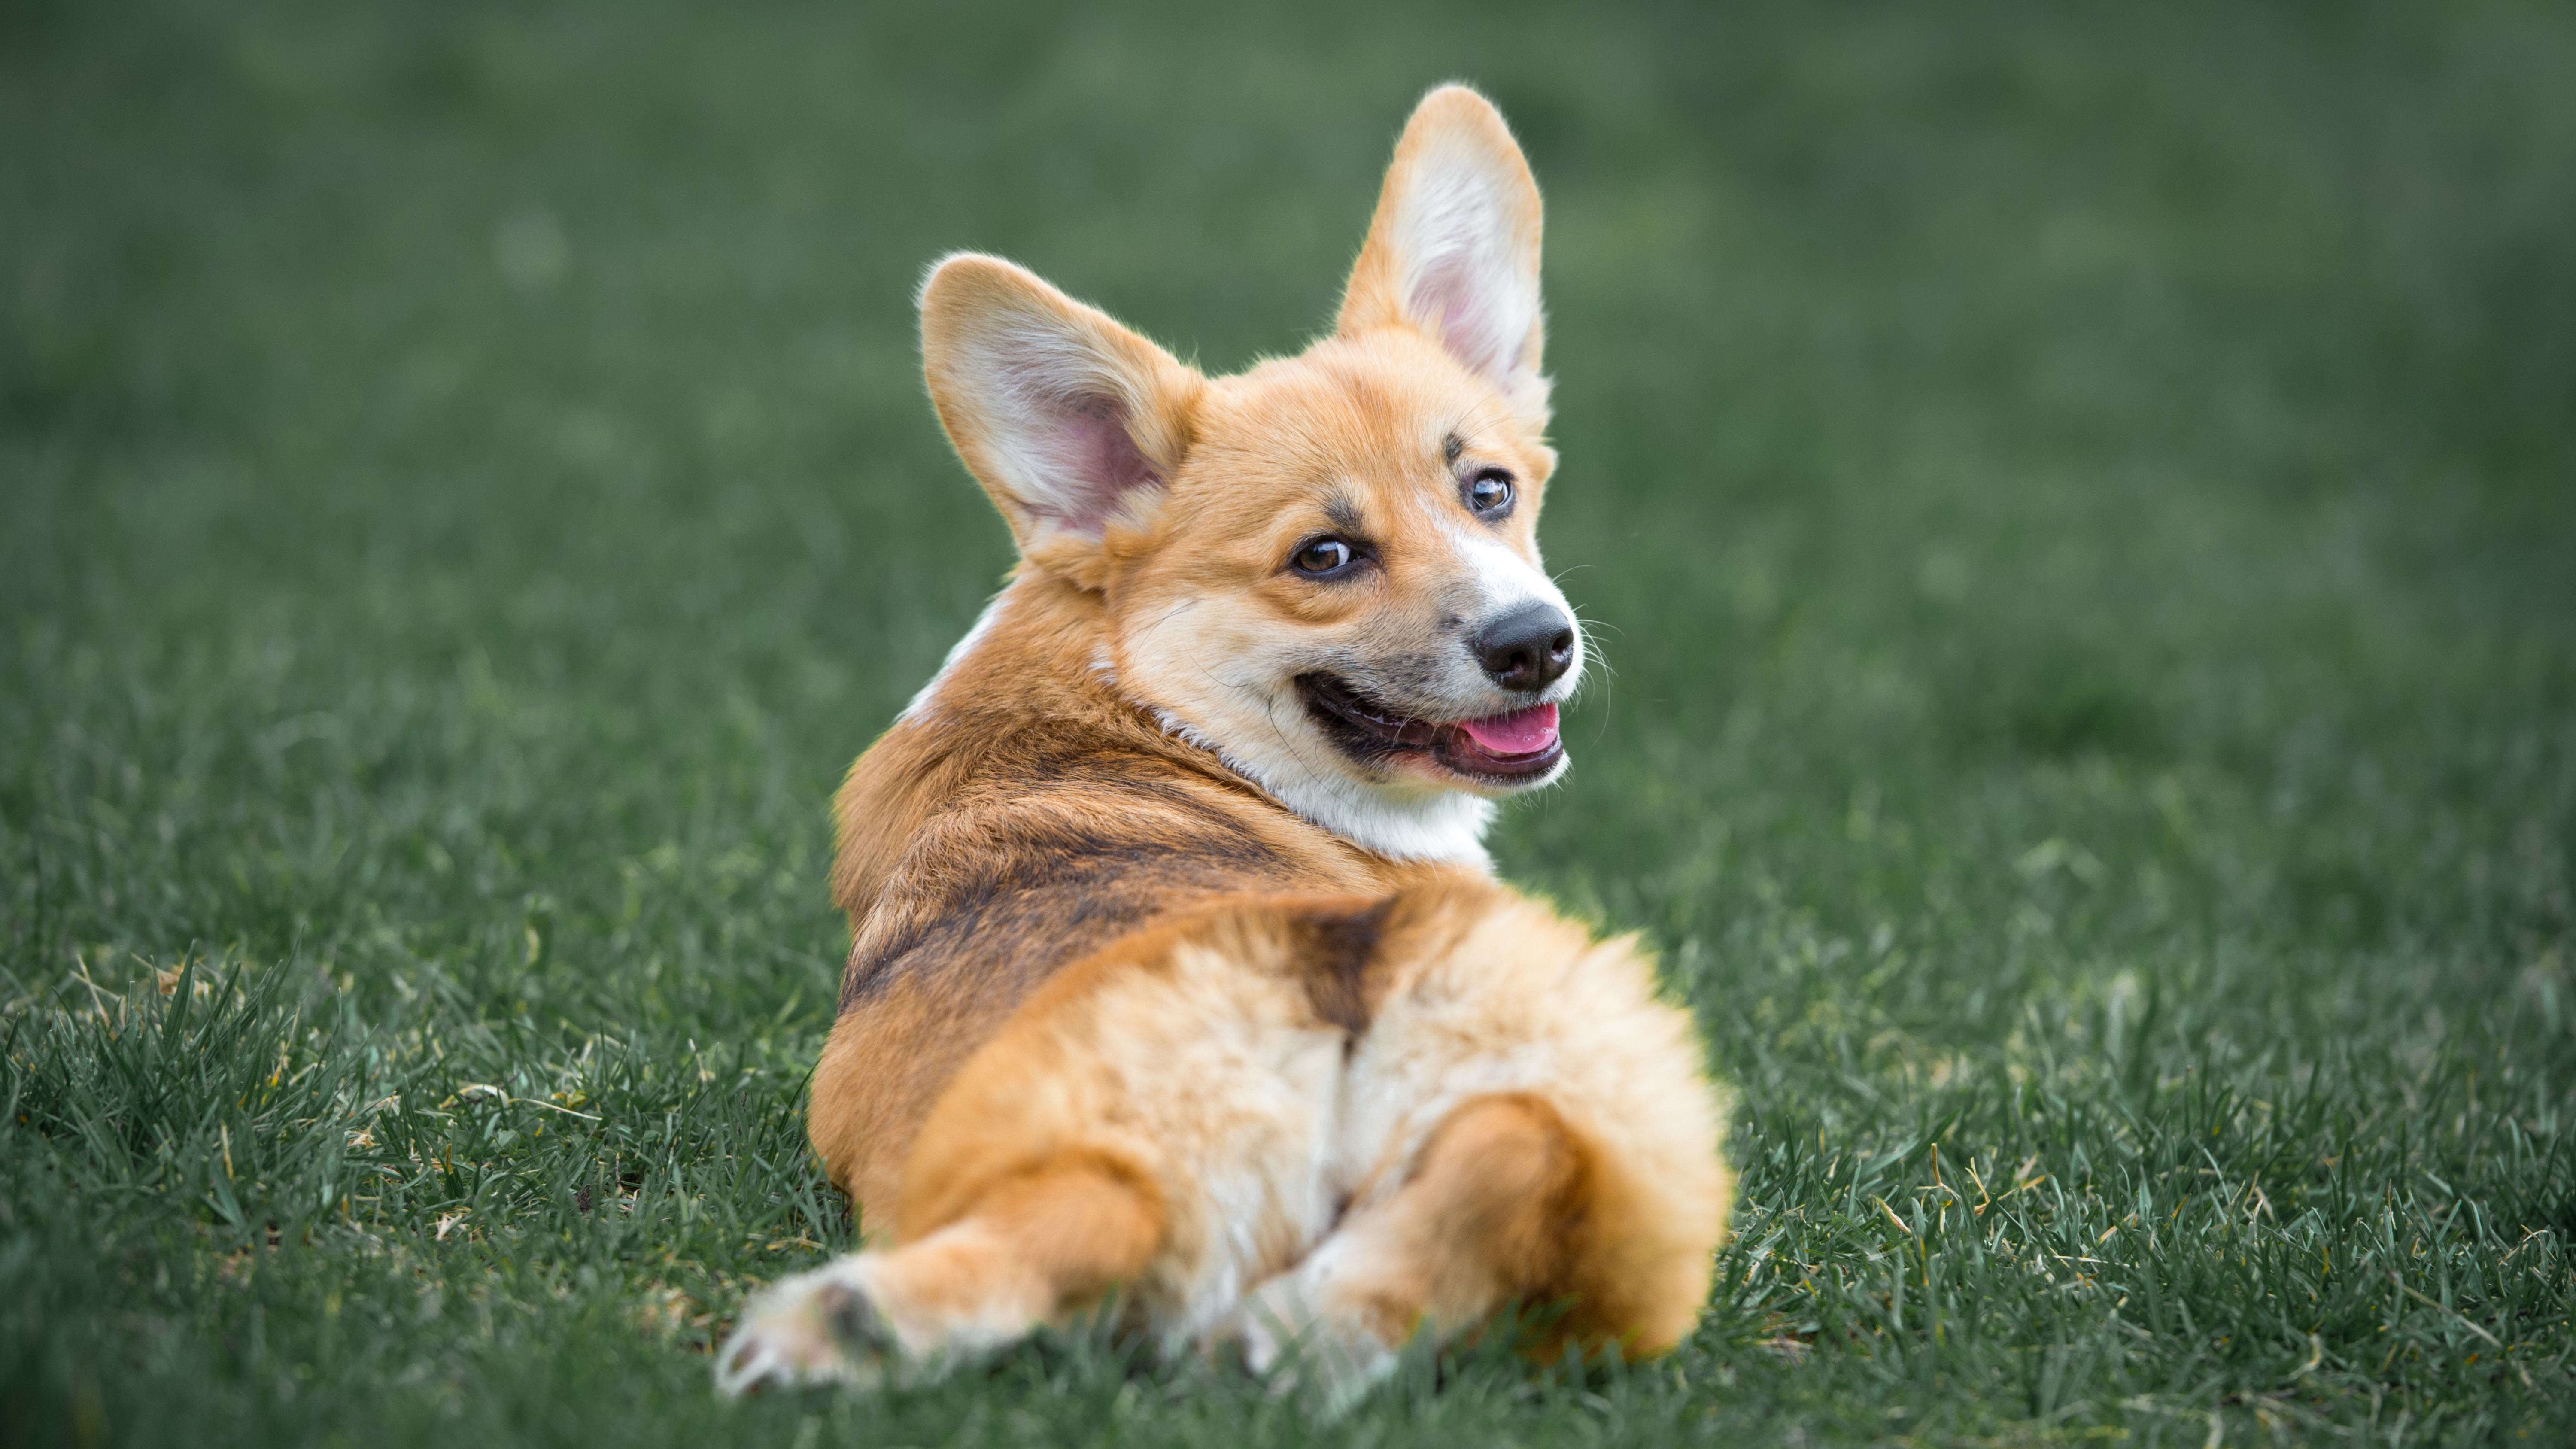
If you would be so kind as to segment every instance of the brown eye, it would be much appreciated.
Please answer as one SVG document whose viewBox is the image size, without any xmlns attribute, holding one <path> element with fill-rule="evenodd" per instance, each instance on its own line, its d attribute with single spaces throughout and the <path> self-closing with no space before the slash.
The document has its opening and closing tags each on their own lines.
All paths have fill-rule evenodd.
<svg viewBox="0 0 2576 1449">
<path fill-rule="evenodd" d="M 1481 516 L 1495 516 L 1508 509 L 1515 498 L 1511 475 L 1501 469 L 1481 470 L 1467 485 L 1464 491 L 1465 500 L 1472 511 Z"/>
<path fill-rule="evenodd" d="M 1295 569 L 1311 576 L 1329 576 L 1346 569 L 1357 555 L 1349 543 L 1337 537 L 1325 537 L 1306 542 L 1293 556 L 1291 562 Z"/>
</svg>

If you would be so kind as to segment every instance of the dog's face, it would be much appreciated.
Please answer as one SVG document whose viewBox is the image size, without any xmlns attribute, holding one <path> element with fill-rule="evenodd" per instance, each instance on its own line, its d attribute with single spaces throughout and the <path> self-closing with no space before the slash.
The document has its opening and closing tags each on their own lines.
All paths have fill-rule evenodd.
<svg viewBox="0 0 2576 1449">
<path fill-rule="evenodd" d="M 1535 427 L 1435 345 L 1407 332 L 1325 342 L 1309 353 L 1209 387 L 1197 410 L 1198 433 L 1152 529 L 1112 540 L 1109 586 L 1121 681 L 1260 774 L 1341 776 L 1357 787 L 1400 795 L 1456 789 L 1499 795 L 1551 780 L 1565 765 L 1554 709 L 1576 686 L 1583 658 L 1579 628 L 1539 563 L 1534 522 L 1554 458 Z"/>
<path fill-rule="evenodd" d="M 966 256 L 943 262 L 924 289 L 925 356 L 933 397 L 954 442 L 1010 520 L 1028 563 L 1102 594 L 1111 627 L 1093 669 L 1299 812 L 1386 854 L 1473 857 L 1493 798 L 1552 782 L 1567 766 L 1556 711 L 1580 681 L 1586 647 L 1570 607 L 1541 567 L 1534 526 L 1555 455 L 1549 447 L 1538 289 L 1539 197 L 1501 118 L 1475 93 L 1451 86 L 1428 96 L 1405 131 L 1334 333 L 1298 358 L 1268 361 L 1237 377 L 1206 380 L 1133 333 L 1005 262 Z"/>
</svg>

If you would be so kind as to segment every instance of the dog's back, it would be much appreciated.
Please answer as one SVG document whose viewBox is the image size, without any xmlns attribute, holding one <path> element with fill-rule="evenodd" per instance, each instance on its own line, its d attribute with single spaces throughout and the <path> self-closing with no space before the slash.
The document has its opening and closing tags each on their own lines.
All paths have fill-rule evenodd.
<svg viewBox="0 0 2576 1449">
<path fill-rule="evenodd" d="M 1099 597 L 1038 573 L 1024 573 L 1006 590 L 944 672 L 854 766 L 838 797 L 834 896 L 854 927 L 836 1029 L 817 1071 L 809 1125 L 830 1177 L 860 1203 L 869 1225 L 891 1224 L 913 1135 L 958 1066 L 1050 975 L 1131 931 L 1237 893 L 1381 893 L 1456 869 L 1436 863 L 1400 862 L 1367 851 L 1281 808 L 1208 751 L 1174 735 L 1120 694 L 1083 656 L 1101 630 Z"/>
</svg>

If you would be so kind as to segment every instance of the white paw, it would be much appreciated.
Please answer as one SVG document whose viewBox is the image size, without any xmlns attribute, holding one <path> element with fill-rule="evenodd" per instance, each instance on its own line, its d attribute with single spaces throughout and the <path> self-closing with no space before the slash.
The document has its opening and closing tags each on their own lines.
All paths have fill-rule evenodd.
<svg viewBox="0 0 2576 1449">
<path fill-rule="evenodd" d="M 865 1255 L 857 1255 L 818 1270 L 782 1280 L 748 1304 L 736 1328 L 716 1356 L 715 1371 L 719 1390 L 730 1397 L 760 1387 L 839 1382 L 867 1384 L 879 1381 L 898 1345 L 867 1290 Z"/>
<path fill-rule="evenodd" d="M 1361 1324 L 1316 1308 L 1310 1286 L 1293 1273 L 1274 1278 L 1253 1292 L 1209 1337 L 1238 1344 L 1247 1369 L 1268 1379 L 1274 1394 L 1303 1394 L 1317 1419 L 1337 1419 L 1396 1369 L 1400 1355 Z"/>
</svg>

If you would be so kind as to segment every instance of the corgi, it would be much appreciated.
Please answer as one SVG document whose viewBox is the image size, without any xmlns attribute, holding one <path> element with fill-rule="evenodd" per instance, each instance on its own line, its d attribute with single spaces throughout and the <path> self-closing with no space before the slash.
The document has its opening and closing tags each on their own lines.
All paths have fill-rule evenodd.
<svg viewBox="0 0 2576 1449">
<path fill-rule="evenodd" d="M 840 788 L 833 890 L 853 929 L 837 1019 L 812 1080 L 808 1130 L 831 1179 L 857 1203 L 866 1249 L 777 1284 L 748 1305 L 716 1361 L 721 1388 L 926 1374 L 1075 1316 L 1106 1312 L 1165 1351 L 1235 1351 L 1258 1373 L 1288 1368 L 1348 1403 L 1417 1338 L 1468 1335 L 1513 1304 L 1555 1312 L 1528 1350 L 1659 1354 L 1692 1330 L 1727 1228 L 1735 1180 L 1721 1149 L 1726 1107 L 1688 1013 L 1664 999 L 1634 937 L 1605 941 L 1495 882 L 1481 839 L 1498 801 L 1559 781 L 1569 767 L 1558 719 L 1588 660 L 1583 628 L 1541 564 L 1534 526 L 1558 458 L 1545 439 L 1540 192 L 1503 118 L 1479 93 L 1452 84 L 1423 98 L 1403 132 L 1332 332 L 1301 354 L 1214 379 L 1008 261 L 965 253 L 938 262 L 919 294 L 925 382 L 946 436 L 1009 523 L 1020 557 L 1004 589 Z"/>
</svg>

